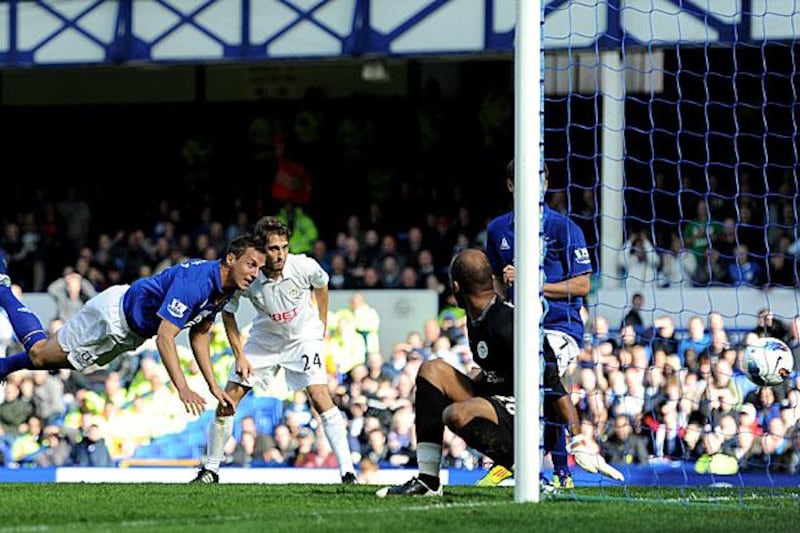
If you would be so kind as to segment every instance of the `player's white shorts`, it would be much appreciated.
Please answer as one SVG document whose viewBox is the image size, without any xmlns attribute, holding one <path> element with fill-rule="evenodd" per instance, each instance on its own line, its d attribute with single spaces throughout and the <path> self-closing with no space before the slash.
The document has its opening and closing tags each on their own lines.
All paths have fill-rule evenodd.
<svg viewBox="0 0 800 533">
<path fill-rule="evenodd" d="M 105 365 L 122 353 L 136 348 L 144 343 L 144 339 L 131 331 L 125 318 L 122 306 L 123 298 L 128 289 L 128 285 L 112 286 L 89 300 L 74 317 L 67 321 L 57 333 L 57 339 L 63 350 L 68 352 L 67 359 L 75 369 L 81 371 L 94 364 Z"/>
<path fill-rule="evenodd" d="M 569 366 L 578 356 L 580 349 L 576 341 L 572 336 L 560 331 L 545 329 L 544 331 L 546 342 L 548 342 L 556 358 L 559 373 L 559 377 L 563 377 L 568 370 Z"/>
<path fill-rule="evenodd" d="M 294 391 L 301 390 L 311 385 L 326 385 L 328 381 L 322 352 L 323 344 L 322 340 L 315 339 L 294 341 L 286 345 L 279 351 L 275 351 L 274 345 L 269 348 L 259 342 L 251 336 L 242 348 L 253 368 L 252 372 L 255 377 L 246 381 L 236 374 L 235 364 L 231 369 L 229 380 L 247 387 L 253 387 L 255 382 L 260 382 L 265 388 L 269 386 L 280 368 L 284 368 L 287 386 Z"/>
</svg>

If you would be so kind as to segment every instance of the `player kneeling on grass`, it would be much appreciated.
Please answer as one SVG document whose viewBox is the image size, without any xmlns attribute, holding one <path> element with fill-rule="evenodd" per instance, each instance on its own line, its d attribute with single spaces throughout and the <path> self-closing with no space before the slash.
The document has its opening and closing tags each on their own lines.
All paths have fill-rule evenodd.
<svg viewBox="0 0 800 533">
<path fill-rule="evenodd" d="M 235 408 L 256 381 L 267 387 L 281 367 L 285 370 L 287 383 L 292 390 L 307 389 L 313 407 L 320 415 L 323 428 L 337 459 L 343 484 L 356 484 L 355 472 L 348 444 L 345 424 L 340 411 L 333 403 L 328 387 L 328 381 L 321 356 L 328 309 L 328 275 L 316 261 L 304 255 L 289 253 L 290 229 L 274 217 L 264 217 L 256 223 L 255 233 L 265 241 L 266 262 L 259 276 L 246 290 L 237 292 L 223 311 L 223 323 L 236 360 L 225 389 L 231 403 L 219 405 L 210 430 L 207 462 L 198 472 L 192 483 L 217 483 L 224 445 L 232 434 Z M 249 299 L 257 311 L 249 338 L 243 346 L 235 315 L 241 297 Z M 317 301 L 316 309 L 312 303 L 312 291 Z"/>
<path fill-rule="evenodd" d="M 467 249 L 454 256 L 450 269 L 452 290 L 460 306 L 466 309 L 468 318 L 468 337 L 475 362 L 481 366 L 469 378 L 441 359 L 426 361 L 420 369 L 416 381 L 416 430 L 418 442 L 417 453 L 420 474 L 402 485 L 381 488 L 375 493 L 380 497 L 399 495 L 438 496 L 443 493 L 439 477 L 443 434 L 445 424 L 471 447 L 482 452 L 511 475 L 514 461 L 513 433 L 515 408 L 513 374 L 514 360 L 513 307 L 494 292 L 492 271 L 486 254 L 479 250 Z M 607 464 L 581 434 L 577 413 L 569 400 L 559 376 L 559 367 L 566 369 L 567 364 L 559 365 L 552 347 L 545 350 L 545 386 L 552 389 L 558 411 L 567 423 L 571 438 L 569 449 L 580 466 L 590 472 L 600 472 L 615 479 L 622 479 L 622 475 Z"/>
</svg>

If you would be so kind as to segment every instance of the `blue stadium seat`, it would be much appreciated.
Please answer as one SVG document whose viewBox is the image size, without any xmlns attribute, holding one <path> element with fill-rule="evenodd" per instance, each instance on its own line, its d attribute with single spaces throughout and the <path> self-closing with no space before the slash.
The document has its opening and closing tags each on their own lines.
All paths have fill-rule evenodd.
<svg viewBox="0 0 800 533">
<path fill-rule="evenodd" d="M 208 429 L 209 425 L 213 420 L 215 416 L 215 411 L 213 410 L 206 411 L 197 419 L 188 423 L 184 431 L 192 431 L 200 429 L 204 432 Z"/>
<path fill-rule="evenodd" d="M 0 453 L 4 462 L 0 466 L 4 466 L 11 461 L 11 456 L 12 458 L 10 446 L 8 444 L 4 439 L 0 439 Z"/>
<path fill-rule="evenodd" d="M 141 445 L 135 449 L 132 457 L 134 458 L 141 459 L 149 457 L 149 445 Z"/>
<path fill-rule="evenodd" d="M 241 419 L 248 416 L 253 417 L 256 425 L 256 429 L 258 433 L 271 435 L 275 426 L 280 423 L 283 417 L 283 403 L 280 399 L 269 397 L 258 397 L 248 394 L 239 404 L 235 418 L 233 437 L 238 441 L 241 435 Z"/>
<path fill-rule="evenodd" d="M 256 425 L 257 431 L 261 434 L 272 434 L 275 426 L 279 424 L 283 417 L 283 402 L 275 398 L 260 398 L 253 415 Z"/>
<path fill-rule="evenodd" d="M 207 438 L 205 430 L 200 431 L 194 430 L 192 431 L 187 431 L 181 434 L 185 437 L 185 442 L 191 446 L 205 446 L 206 444 Z"/>
<path fill-rule="evenodd" d="M 152 444 L 143 445 L 136 449 L 133 455 L 134 458 L 144 459 L 159 458 L 160 456 L 161 450 L 159 446 L 151 443 Z"/>
<path fill-rule="evenodd" d="M 170 459 L 188 459 L 195 458 L 194 449 L 186 443 L 178 442 L 172 442 L 165 446 L 161 455 L 161 458 Z"/>
<path fill-rule="evenodd" d="M 180 432 L 160 436 L 152 440 L 148 445 L 140 446 L 134 453 L 135 458 L 183 459 L 200 457 L 206 452 L 208 429 L 215 416 L 214 411 L 209 410 L 195 420 L 189 422 L 184 430 Z M 241 419 L 248 415 L 254 418 L 257 431 L 261 434 L 271 435 L 276 425 L 280 423 L 283 417 L 283 403 L 280 399 L 267 397 L 257 397 L 249 394 L 242 399 L 238 407 L 234 424 L 234 438 L 238 441 L 241 435 Z"/>
</svg>

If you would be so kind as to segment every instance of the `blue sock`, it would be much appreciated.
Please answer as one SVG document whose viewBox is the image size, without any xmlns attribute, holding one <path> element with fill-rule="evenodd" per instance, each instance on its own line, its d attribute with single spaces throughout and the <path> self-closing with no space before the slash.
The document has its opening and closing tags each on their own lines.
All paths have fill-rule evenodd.
<svg viewBox="0 0 800 533">
<path fill-rule="evenodd" d="M 553 463 L 555 472 L 562 471 L 566 473 L 570 472 L 568 461 L 568 454 L 566 448 L 566 433 L 563 426 L 559 424 L 556 424 L 551 426 L 554 430 L 558 432 L 556 443 L 554 448 L 551 453 Z"/>
<path fill-rule="evenodd" d="M 33 364 L 30 358 L 26 352 L 21 352 L 14 355 L 0 359 L 0 379 L 5 379 L 10 374 L 18 370 L 33 369 Z"/>
<path fill-rule="evenodd" d="M 0 286 L 0 306 L 5 310 L 17 338 L 27 352 L 36 342 L 47 338 L 44 328 L 40 320 L 34 313 L 15 297 L 10 288 L 4 286 Z"/>
<path fill-rule="evenodd" d="M 555 473 L 561 471 L 569 473 L 568 455 L 566 448 L 566 439 L 564 426 L 558 422 L 560 419 L 554 404 L 558 396 L 548 396 L 546 392 L 546 398 L 544 404 L 544 415 L 545 419 L 544 438 L 544 451 L 550 453 Z"/>
<path fill-rule="evenodd" d="M 561 424 L 555 423 L 545 419 L 544 442 L 544 446 L 545 452 L 550 452 L 554 470 L 554 472 L 564 471 L 565 472 L 570 472 L 568 461 L 568 455 L 566 449 L 566 440 L 564 428 Z"/>
</svg>

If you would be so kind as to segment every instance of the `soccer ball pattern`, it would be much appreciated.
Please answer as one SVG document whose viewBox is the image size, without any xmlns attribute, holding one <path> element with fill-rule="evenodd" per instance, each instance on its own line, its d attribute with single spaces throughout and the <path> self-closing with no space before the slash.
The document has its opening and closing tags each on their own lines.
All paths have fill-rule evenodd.
<svg viewBox="0 0 800 533">
<path fill-rule="evenodd" d="M 745 368 L 749 379 L 759 386 L 771 386 L 780 384 L 791 374 L 794 368 L 794 359 L 791 351 L 785 343 L 777 338 L 768 337 L 758 339 L 745 347 Z"/>
</svg>

